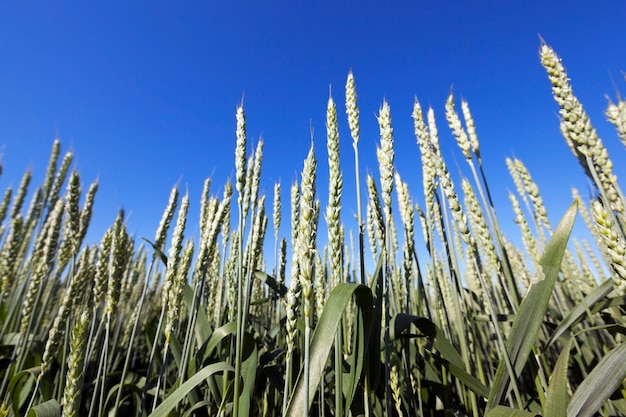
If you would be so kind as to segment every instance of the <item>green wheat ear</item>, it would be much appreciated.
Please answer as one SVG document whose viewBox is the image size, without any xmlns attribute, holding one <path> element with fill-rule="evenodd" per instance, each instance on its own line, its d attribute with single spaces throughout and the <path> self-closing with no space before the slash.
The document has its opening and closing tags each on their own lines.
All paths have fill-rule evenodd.
<svg viewBox="0 0 626 417">
<path fill-rule="evenodd" d="M 560 108 L 559 113 L 561 117 L 561 131 L 568 145 L 589 177 L 600 191 L 605 194 L 613 210 L 624 213 L 624 198 L 613 171 L 613 164 L 606 149 L 598 135 L 582 105 L 574 94 L 565 69 L 562 64 L 561 59 L 551 47 L 544 43 L 541 47 L 540 55 L 542 64 L 546 70 L 551 83 L 554 98 Z"/>
<path fill-rule="evenodd" d="M 610 261 L 610 266 L 613 273 L 612 277 L 616 290 L 619 295 L 626 295 L 626 242 L 624 242 L 623 235 L 617 231 L 617 226 L 611 218 L 612 217 L 602 202 L 593 200 L 591 204 L 592 213 L 596 226 L 596 230 L 601 239 L 602 244 L 601 248 Z"/>
<path fill-rule="evenodd" d="M 607 118 L 615 127 L 622 143 L 626 148 L 626 102 L 621 99 L 619 96 L 617 104 L 613 103 L 610 99 L 605 114 Z"/>
<path fill-rule="evenodd" d="M 327 145 L 329 169 L 329 189 L 328 202 L 325 215 L 328 228 L 328 242 L 329 252 L 331 288 L 341 281 L 341 276 L 343 272 L 343 250 L 344 238 L 342 234 L 341 223 L 341 200 L 343 188 L 343 178 L 340 166 L 340 153 L 339 134 L 335 101 L 330 96 L 328 100 L 326 116 L 327 134 Z"/>
<path fill-rule="evenodd" d="M 84 376 L 83 372 L 87 342 L 87 334 L 89 315 L 88 311 L 84 310 L 77 317 L 72 333 L 70 347 L 70 352 L 68 360 L 68 370 L 66 378 L 66 384 L 63 396 L 63 417 L 72 417 L 80 415 L 80 400 L 83 389 L 83 380 Z"/>
</svg>

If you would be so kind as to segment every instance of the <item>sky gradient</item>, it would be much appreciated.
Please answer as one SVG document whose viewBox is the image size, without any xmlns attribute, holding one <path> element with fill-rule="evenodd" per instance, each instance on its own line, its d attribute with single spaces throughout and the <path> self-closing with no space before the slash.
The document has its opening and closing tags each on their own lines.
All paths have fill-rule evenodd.
<svg viewBox="0 0 626 417">
<path fill-rule="evenodd" d="M 540 36 L 562 56 L 576 94 L 585 107 L 613 159 L 618 179 L 626 176 L 623 148 L 603 114 L 609 97 L 626 90 L 623 74 L 626 64 L 623 42 L 626 37 L 626 4 L 621 1 L 592 2 L 566 1 L 492 1 L 474 2 L 379 1 L 157 2 L 3 2 L 0 6 L 0 138 L 3 169 L 0 188 L 16 187 L 25 169 L 32 168 L 35 185 L 42 182 L 53 138 L 60 138 L 64 151 L 72 149 L 84 186 L 99 177 L 100 185 L 88 242 L 98 241 L 121 207 L 129 213 L 129 230 L 138 236 L 153 237 L 172 186 L 177 183 L 191 194 L 190 233 L 197 233 L 196 222 L 203 180 L 213 178 L 212 194 L 221 194 L 225 181 L 234 177 L 235 109 L 244 97 L 250 153 L 261 135 L 265 142 L 261 190 L 266 192 L 270 211 L 274 182 L 283 182 L 283 207 L 289 207 L 288 188 L 299 175 L 311 141 L 311 126 L 318 160 L 318 192 L 324 205 L 327 180 L 325 113 L 330 90 L 338 105 L 344 182 L 344 220 L 356 214 L 352 145 L 345 116 L 344 87 L 348 70 L 354 70 L 361 115 L 362 177 L 366 171 L 379 175 L 374 153 L 380 137 L 375 116 L 384 98 L 390 102 L 396 145 L 396 169 L 408 184 L 415 201 L 423 205 L 420 160 L 410 115 L 415 96 L 426 110 L 431 105 L 437 117 L 443 155 L 458 182 L 458 169 L 467 172 L 462 156 L 445 122 L 444 104 L 450 90 L 469 102 L 477 127 L 484 164 L 502 223 L 512 223 L 513 216 L 507 196 L 514 186 L 506 171 L 505 158 L 514 156 L 523 160 L 538 184 L 554 225 L 571 201 L 571 186 L 587 195 L 588 183 L 558 129 L 558 110 L 539 59 Z M 284 212 L 282 234 L 287 237 L 289 214 Z"/>
</svg>

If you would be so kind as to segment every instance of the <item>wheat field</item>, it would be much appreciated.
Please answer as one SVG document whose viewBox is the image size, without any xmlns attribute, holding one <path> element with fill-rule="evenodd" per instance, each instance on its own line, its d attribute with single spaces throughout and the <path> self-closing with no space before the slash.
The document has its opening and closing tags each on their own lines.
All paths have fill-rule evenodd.
<svg viewBox="0 0 626 417">
<path fill-rule="evenodd" d="M 416 98 L 412 112 L 424 201 L 414 201 L 414 192 L 394 168 L 394 136 L 390 104 L 385 101 L 379 111 L 378 176 L 363 173 L 359 165 L 360 118 L 354 75 L 348 74 L 345 89 L 345 110 L 355 155 L 339 157 L 338 106 L 331 95 L 327 104 L 328 205 L 321 206 L 319 196 L 326 184 L 317 184 L 319 143 L 306 154 L 298 180 L 291 184 L 275 183 L 271 197 L 260 192 L 264 142 L 259 141 L 253 154 L 247 155 L 246 115 L 242 103 L 236 111 L 234 183 L 226 182 L 220 195 L 212 195 L 212 178 L 206 179 L 202 196 L 191 196 L 174 187 L 152 240 L 137 239 L 128 233 L 123 210 L 98 243 L 85 242 L 99 183 L 83 184 L 69 151 L 62 156 L 60 141 L 54 141 L 44 183 L 34 187 L 28 170 L 16 190 L 6 189 L 0 205 L 0 374 L 1 416 L 473 416 L 626 416 L 626 324 L 626 201 L 613 171 L 613 162 L 574 92 L 559 56 L 544 43 L 539 54 L 558 107 L 561 134 L 595 189 L 591 199 L 585 200 L 574 189 L 571 205 L 558 224 L 551 224 L 539 188 L 521 159 L 505 160 L 516 189 L 508 194 L 515 218 L 517 236 L 505 236 L 491 196 L 504 190 L 491 189 L 484 173 L 479 142 L 468 102 L 456 103 L 452 93 L 441 111 L 465 158 L 460 183 L 454 183 L 440 146 L 434 108 L 423 109 Z M 605 115 L 626 147 L 626 101 L 610 102 Z M 357 213 L 357 230 L 347 230 L 340 217 L 347 209 Z M 343 206 L 344 183 L 356 192 L 357 207 Z M 588 236 L 574 236 L 571 232 L 575 217 L 588 228 Z M 354 158 L 355 172 L 342 172 L 341 158 Z M 200 204 L 200 219 L 187 218 L 190 204 Z M 290 223 L 289 235 L 280 235 L 281 223 Z M 189 223 L 199 230 L 199 238 L 191 237 Z"/>
</svg>

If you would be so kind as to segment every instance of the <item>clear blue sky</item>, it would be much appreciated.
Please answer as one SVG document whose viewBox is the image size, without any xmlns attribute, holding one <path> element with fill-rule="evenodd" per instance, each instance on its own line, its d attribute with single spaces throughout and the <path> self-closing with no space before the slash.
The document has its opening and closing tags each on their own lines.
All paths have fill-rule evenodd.
<svg viewBox="0 0 626 417">
<path fill-rule="evenodd" d="M 374 149 L 379 139 L 375 116 L 384 97 L 390 102 L 395 132 L 397 167 L 417 202 L 422 203 L 421 168 L 410 115 L 415 94 L 424 107 L 435 107 L 444 156 L 452 170 L 465 163 L 445 123 L 443 106 L 450 88 L 469 101 L 476 122 L 485 166 L 503 223 L 513 219 L 506 192 L 514 187 L 506 171 L 505 157 L 515 155 L 525 162 L 542 190 L 552 222 L 556 222 L 570 201 L 570 187 L 575 186 L 585 193 L 588 185 L 559 132 L 556 105 L 538 55 L 540 34 L 563 58 L 576 92 L 606 144 L 622 181 L 626 174 L 623 149 L 603 115 L 607 94 L 615 98 L 615 87 L 626 92 L 622 71 L 626 69 L 626 4 L 622 1 L 589 2 L 575 1 L 309 1 L 176 2 L 146 1 L 69 2 L 65 1 L 7 2 L 0 3 L 0 139 L 4 170 L 0 187 L 17 186 L 24 169 L 32 167 L 37 185 L 43 177 L 53 138 L 60 137 L 64 150 L 72 149 L 85 186 L 98 176 L 100 181 L 90 241 L 98 240 L 121 206 L 130 213 L 129 228 L 139 236 L 153 237 L 170 190 L 177 181 L 189 190 L 196 216 L 203 180 L 212 175 L 215 195 L 234 171 L 235 109 L 244 94 L 250 144 L 262 135 L 265 141 L 262 189 L 266 192 L 270 211 L 274 181 L 282 181 L 286 208 L 289 185 L 299 173 L 309 145 L 312 122 L 319 165 L 318 190 L 324 201 L 327 188 L 325 113 L 329 85 L 338 104 L 345 189 L 345 219 L 355 214 L 352 146 L 345 118 L 344 85 L 349 68 L 355 72 L 361 114 L 363 171 L 378 172 Z M 284 214 L 283 235 L 287 235 L 288 212 Z M 191 233 L 197 222 L 191 218 Z"/>
</svg>

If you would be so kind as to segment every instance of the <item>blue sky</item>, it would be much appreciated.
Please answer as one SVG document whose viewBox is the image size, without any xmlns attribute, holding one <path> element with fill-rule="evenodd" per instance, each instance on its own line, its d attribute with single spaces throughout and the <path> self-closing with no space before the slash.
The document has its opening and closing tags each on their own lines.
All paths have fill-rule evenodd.
<svg viewBox="0 0 626 417">
<path fill-rule="evenodd" d="M 503 224 L 513 218 L 506 194 L 514 187 L 506 171 L 505 158 L 514 155 L 524 161 L 539 185 L 554 224 L 570 202 L 570 189 L 573 185 L 586 194 L 587 182 L 559 132 L 556 105 L 538 55 L 540 34 L 563 58 L 576 94 L 583 103 L 611 154 L 619 179 L 625 176 L 623 149 L 610 125 L 605 121 L 606 95 L 615 98 L 616 88 L 624 92 L 626 6 L 622 1 L 591 2 L 573 1 L 398 1 L 385 3 L 378 1 L 167 2 L 158 0 L 134 2 L 1 2 L 0 13 L 0 145 L 3 153 L 1 187 L 17 186 L 24 169 L 31 167 L 37 185 L 43 177 L 53 138 L 60 137 L 64 150 L 72 149 L 85 186 L 97 177 L 100 182 L 90 239 L 96 242 L 122 206 L 130 215 L 129 228 L 139 236 L 153 237 L 172 185 L 188 188 L 195 217 L 204 178 L 211 176 L 215 195 L 234 171 L 235 110 L 244 95 L 250 146 L 262 135 L 265 141 L 262 188 L 271 202 L 274 181 L 282 181 L 286 208 L 288 187 L 301 171 L 313 127 L 319 165 L 318 190 L 324 202 L 327 179 L 325 113 L 330 85 L 338 107 L 345 188 L 344 219 L 350 219 L 355 212 L 352 146 L 345 118 L 344 88 L 347 71 L 354 70 L 360 106 L 362 168 L 378 175 L 375 151 L 379 138 L 375 116 L 384 97 L 390 102 L 395 133 L 397 168 L 417 201 L 422 204 L 421 169 L 410 115 L 415 94 L 425 108 L 432 105 L 436 112 L 444 156 L 453 172 L 465 163 L 446 125 L 443 105 L 450 89 L 469 101 L 476 123 L 485 167 Z M 284 213 L 283 235 L 287 235 L 288 213 Z"/>
</svg>

